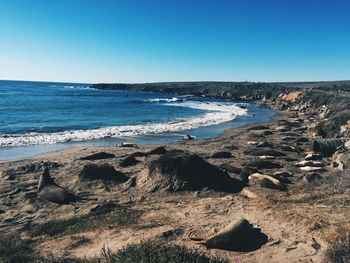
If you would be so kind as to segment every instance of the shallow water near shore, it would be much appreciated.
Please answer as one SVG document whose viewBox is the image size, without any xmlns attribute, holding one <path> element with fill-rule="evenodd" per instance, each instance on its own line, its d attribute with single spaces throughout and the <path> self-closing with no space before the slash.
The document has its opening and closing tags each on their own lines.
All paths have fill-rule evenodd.
<svg viewBox="0 0 350 263">
<path fill-rule="evenodd" d="M 114 90 L 110 91 L 90 89 L 88 84 L 24 82 L 0 81 L 0 91 L 2 95 L 0 102 L 0 120 L 3 124 L 0 129 L 0 160 L 10 160 L 28 157 L 72 147 L 83 146 L 114 146 L 118 143 L 126 141 L 138 144 L 160 144 L 171 143 L 182 140 L 183 134 L 190 134 L 199 138 L 209 138 L 218 136 L 228 129 L 241 127 L 247 124 L 269 121 L 275 113 L 271 110 L 259 107 L 255 105 L 211 98 L 195 97 L 190 95 L 180 96 L 173 94 Z"/>
<path fill-rule="evenodd" d="M 239 128 L 249 124 L 269 121 L 276 113 L 272 110 L 266 108 L 262 108 L 255 105 L 247 104 L 248 115 L 244 116 L 240 116 L 231 121 L 215 125 L 193 129 L 180 131 L 175 134 L 173 133 L 167 133 L 147 135 L 142 135 L 129 137 L 111 138 L 104 138 L 100 139 L 76 142 L 69 142 L 52 144 L 34 145 L 10 147 L 0 147 L 0 160 L 13 160 L 21 158 L 24 158 L 65 149 L 72 147 L 78 147 L 107 146 L 115 147 L 116 144 L 127 141 L 141 145 L 146 144 L 161 144 L 174 143 L 178 141 L 183 141 L 182 136 L 186 134 L 190 134 L 197 137 L 197 139 L 203 139 L 216 137 L 222 135 L 226 130 L 230 129 Z"/>
</svg>

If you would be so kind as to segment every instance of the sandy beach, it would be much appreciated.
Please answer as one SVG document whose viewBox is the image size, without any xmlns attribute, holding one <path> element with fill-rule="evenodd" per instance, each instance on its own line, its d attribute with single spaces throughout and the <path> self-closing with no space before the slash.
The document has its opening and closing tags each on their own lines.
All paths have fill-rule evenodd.
<svg viewBox="0 0 350 263">
<path fill-rule="evenodd" d="M 113 252 L 140 242 L 153 241 L 181 245 L 212 257 L 216 257 L 232 262 L 320 262 L 328 245 L 327 241 L 339 226 L 349 227 L 349 196 L 344 179 L 349 177 L 348 172 L 339 169 L 338 154 L 327 156 L 313 152 L 313 142 L 322 138 L 313 132 L 314 124 L 322 120 L 322 116 L 309 108 L 305 111 L 289 109 L 279 112 L 271 121 L 228 130 L 220 137 L 202 140 L 191 140 L 165 145 L 144 145 L 136 147 L 77 147 L 19 160 L 1 162 L 0 193 L 0 232 L 2 236 L 17 235 L 24 239 L 33 241 L 36 253 L 42 256 L 49 255 L 90 259 L 101 256 L 101 249 L 107 247 Z M 222 229 L 241 218 L 246 218 L 257 235 L 250 238 L 262 241 L 254 247 L 250 247 L 251 241 L 240 247 L 228 248 L 203 246 L 193 239 L 213 237 Z M 84 201 L 66 205 L 56 204 L 38 197 L 38 182 L 44 167 L 48 167 L 51 176 L 56 183 L 78 196 L 84 197 Z M 210 181 L 208 169 L 216 172 L 225 179 L 214 179 L 216 188 L 199 180 L 180 178 L 191 165 Z M 173 162 L 180 162 L 182 168 L 173 172 Z M 277 109 L 276 102 L 267 102 L 265 106 Z M 283 99 L 294 102 L 300 98 L 291 96 Z M 345 147 L 341 154 L 349 155 Z M 232 182 L 233 188 L 225 187 Z M 106 176 L 116 176 L 114 180 Z M 189 174 L 196 174 L 195 169 Z M 173 175 L 172 180 L 167 173 Z"/>
</svg>

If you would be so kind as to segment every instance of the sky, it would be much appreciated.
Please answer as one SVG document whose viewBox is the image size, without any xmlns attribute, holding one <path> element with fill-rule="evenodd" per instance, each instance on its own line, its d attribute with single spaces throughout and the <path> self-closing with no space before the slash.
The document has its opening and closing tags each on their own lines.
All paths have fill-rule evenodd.
<svg viewBox="0 0 350 263">
<path fill-rule="evenodd" d="M 350 80 L 350 0 L 211 0 L 146 0 L 0 0 L 0 79 L 77 82 L 86 83 L 115 82 L 129 83 L 175 81 L 291 81 Z"/>
</svg>

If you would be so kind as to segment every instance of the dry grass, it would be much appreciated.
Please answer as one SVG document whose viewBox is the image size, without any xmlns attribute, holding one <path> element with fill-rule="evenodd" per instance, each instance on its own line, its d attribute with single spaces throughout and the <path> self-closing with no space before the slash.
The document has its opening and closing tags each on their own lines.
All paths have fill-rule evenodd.
<svg viewBox="0 0 350 263">
<path fill-rule="evenodd" d="M 336 230 L 331 232 L 327 235 L 326 240 L 328 244 L 328 247 L 324 255 L 324 262 L 327 263 L 346 263 L 350 262 L 350 228 L 339 228 Z"/>
</svg>

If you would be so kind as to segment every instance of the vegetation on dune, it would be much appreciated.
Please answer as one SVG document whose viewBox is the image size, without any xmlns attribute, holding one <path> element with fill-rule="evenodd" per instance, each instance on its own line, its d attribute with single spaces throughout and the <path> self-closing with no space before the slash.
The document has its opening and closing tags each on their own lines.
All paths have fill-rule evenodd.
<svg viewBox="0 0 350 263">
<path fill-rule="evenodd" d="M 338 229 L 337 231 L 328 237 L 328 243 L 329 245 L 324 255 L 324 262 L 331 263 L 345 263 L 350 262 L 350 229 Z"/>
<path fill-rule="evenodd" d="M 194 250 L 190 250 L 183 246 L 169 244 L 151 241 L 135 244 L 113 253 L 107 248 L 102 249 L 101 256 L 102 257 L 89 260 L 72 258 L 67 256 L 55 256 L 51 255 L 47 256 L 38 255 L 33 248 L 34 246 L 33 242 L 25 241 L 16 235 L 15 237 L 1 238 L 0 241 L 0 262 L 3 263 L 137 263 L 141 262 L 148 263 L 183 263 L 187 262 L 196 263 L 226 263 L 227 261 L 217 258 L 211 258 L 204 254 Z"/>
<path fill-rule="evenodd" d="M 107 249 L 103 250 L 104 260 L 96 262 L 121 263 L 131 263 L 135 262 L 154 263 L 178 263 L 182 262 L 201 263 L 224 263 L 228 261 L 216 258 L 211 258 L 204 254 L 194 250 L 190 250 L 184 246 L 173 245 L 169 245 L 164 243 L 156 242 L 143 242 L 143 243 L 132 245 L 113 254 Z"/>
<path fill-rule="evenodd" d="M 126 227 L 136 225 L 143 211 L 139 210 L 135 210 L 127 208 L 119 208 L 112 211 L 107 211 L 104 213 L 93 214 L 85 215 L 64 220 L 55 220 L 49 221 L 43 224 L 34 225 L 30 228 L 29 232 L 31 236 L 37 236 L 46 235 L 56 237 L 90 231 L 100 228 L 113 227 L 118 226 L 122 226 Z"/>
</svg>

